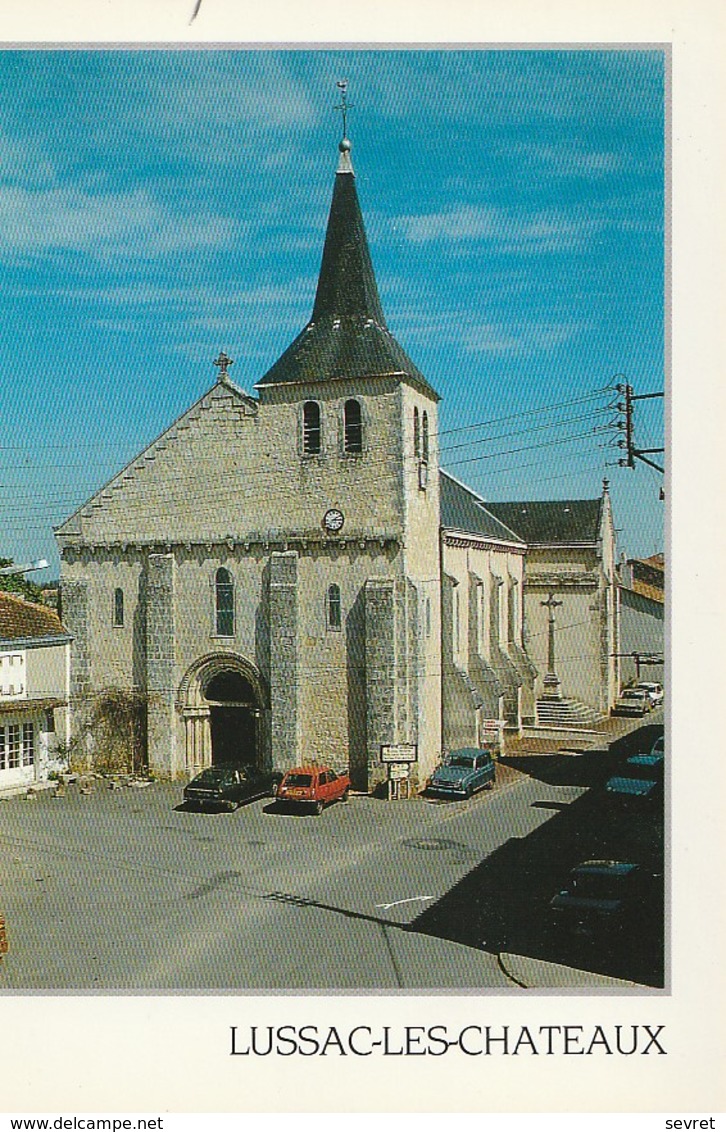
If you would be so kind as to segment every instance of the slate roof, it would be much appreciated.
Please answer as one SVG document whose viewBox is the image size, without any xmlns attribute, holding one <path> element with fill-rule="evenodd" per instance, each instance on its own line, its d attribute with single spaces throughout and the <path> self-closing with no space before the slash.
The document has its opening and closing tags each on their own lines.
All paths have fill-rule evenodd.
<svg viewBox="0 0 726 1132">
<path fill-rule="evenodd" d="M 486 501 L 486 507 L 491 513 L 517 533 L 528 546 L 559 544 L 564 545 L 596 543 L 599 537 L 603 502 L 602 498 L 587 500 L 496 502 Z"/>
<path fill-rule="evenodd" d="M 312 317 L 300 334 L 256 385 L 259 390 L 272 385 L 355 377 L 406 375 L 438 399 L 437 395 L 387 328 L 377 286 L 356 189 L 355 177 L 347 155 L 341 147 L 341 163 L 336 174 L 321 265 Z"/>
<path fill-rule="evenodd" d="M 68 639 L 69 635 L 63 626 L 57 614 L 47 607 L 29 602 L 17 595 L 6 591 L 0 591 L 0 641 L 8 641 L 54 637 Z"/>
<path fill-rule="evenodd" d="M 442 470 L 440 476 L 440 505 L 441 527 L 446 530 L 453 530 L 470 533 L 501 542 L 523 544 L 523 539 L 490 512 L 486 503 L 471 489 Z"/>
</svg>

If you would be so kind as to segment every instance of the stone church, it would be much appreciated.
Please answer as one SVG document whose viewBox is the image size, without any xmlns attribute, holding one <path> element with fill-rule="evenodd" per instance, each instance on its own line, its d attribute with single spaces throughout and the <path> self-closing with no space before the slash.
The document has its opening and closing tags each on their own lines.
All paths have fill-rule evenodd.
<svg viewBox="0 0 726 1132">
<path fill-rule="evenodd" d="M 523 640 L 524 541 L 467 486 L 438 470 L 438 395 L 387 328 L 366 238 L 347 138 L 342 139 L 311 320 L 256 384 L 254 395 L 237 386 L 229 374 L 230 359 L 220 353 L 216 383 L 154 442 L 59 527 L 63 620 L 73 637 L 71 683 L 75 742 L 98 766 L 120 742 L 126 764 L 174 779 L 212 763 L 239 761 L 283 768 L 316 761 L 349 771 L 357 788 L 371 791 L 386 775 L 381 748 L 402 743 L 414 758 L 413 779 L 422 783 L 447 747 L 488 742 L 500 747 L 504 729 L 518 730 L 534 712 L 534 669 Z"/>
</svg>

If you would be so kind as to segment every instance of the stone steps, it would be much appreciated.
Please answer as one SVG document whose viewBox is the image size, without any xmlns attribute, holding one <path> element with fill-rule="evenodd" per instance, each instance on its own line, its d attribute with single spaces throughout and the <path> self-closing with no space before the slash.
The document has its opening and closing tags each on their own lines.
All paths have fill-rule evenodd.
<svg viewBox="0 0 726 1132">
<path fill-rule="evenodd" d="M 564 698 L 559 700 L 538 699 L 536 703 L 536 725 L 540 727 L 546 726 L 583 728 L 592 726 L 602 720 L 602 715 L 590 706 L 577 700 Z"/>
</svg>

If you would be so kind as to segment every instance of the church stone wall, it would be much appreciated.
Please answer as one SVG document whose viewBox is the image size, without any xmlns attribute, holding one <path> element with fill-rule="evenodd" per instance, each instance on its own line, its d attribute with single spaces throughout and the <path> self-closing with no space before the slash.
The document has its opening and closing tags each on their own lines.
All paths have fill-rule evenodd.
<svg viewBox="0 0 726 1132">
<path fill-rule="evenodd" d="M 364 781 L 367 763 L 364 724 L 366 687 L 364 594 L 368 579 L 377 576 L 381 578 L 396 576 L 400 570 L 400 551 L 395 544 L 369 540 L 362 543 L 355 541 L 320 543 L 309 547 L 299 558 L 300 700 L 301 740 L 305 757 L 313 757 L 338 769 L 356 768 L 358 782 Z M 340 592 L 340 629 L 329 624 L 327 601 L 330 585 L 338 585 Z"/>
<path fill-rule="evenodd" d="M 255 404 L 220 382 L 208 394 L 83 509 L 78 520 L 86 542 L 149 543 L 171 536 L 174 542 L 229 535 L 232 517 L 244 515 L 248 527 L 261 495 L 262 456 L 256 441 L 258 429 Z"/>
<path fill-rule="evenodd" d="M 315 384 L 264 390 L 259 412 L 261 449 L 257 466 L 264 469 L 264 493 L 255 502 L 255 523 L 286 532 L 320 531 L 324 513 L 333 506 L 341 509 L 345 517 L 343 533 L 353 535 L 401 532 L 403 521 L 400 476 L 399 388 L 393 380 L 377 379 Z M 343 407 L 348 398 L 355 398 L 361 404 L 363 423 L 363 452 L 346 454 L 343 450 Z M 302 454 L 302 406 L 307 399 L 317 400 L 321 410 L 321 454 Z"/>
<path fill-rule="evenodd" d="M 71 655 L 70 694 L 73 701 L 86 694 L 90 684 L 90 671 L 89 606 L 88 581 L 84 578 L 78 577 L 62 582 L 62 616 L 64 624 L 73 637 Z"/>
<path fill-rule="evenodd" d="M 386 773 L 380 762 L 380 749 L 382 745 L 400 741 L 396 726 L 396 638 L 395 585 L 393 579 L 370 579 L 366 586 L 365 599 L 366 721 L 369 788 L 385 779 Z"/>
<path fill-rule="evenodd" d="M 413 385 L 401 384 L 399 431 L 402 437 L 402 459 L 399 472 L 402 479 L 405 533 L 403 571 L 415 586 L 416 600 L 417 668 L 415 682 L 418 728 L 419 775 L 425 782 L 439 760 L 442 746 L 441 609 L 440 546 L 439 538 L 440 512 L 438 442 L 438 407 L 436 401 Z M 418 410 L 420 434 L 419 453 L 414 448 L 414 409 Z M 423 442 L 423 421 L 425 412 L 428 422 L 428 459 L 424 461 Z"/>
<path fill-rule="evenodd" d="M 290 767 L 299 762 L 299 713 L 298 576 L 298 560 L 295 552 L 272 553 L 270 561 L 269 586 L 270 670 L 271 736 L 274 764 L 282 768 Z"/>
<path fill-rule="evenodd" d="M 149 766 L 151 770 L 174 776 L 183 770 L 183 752 L 177 752 L 175 705 L 177 679 L 175 643 L 175 563 L 172 554 L 151 554 L 148 561 L 146 628 L 147 690 L 147 727 Z"/>
</svg>

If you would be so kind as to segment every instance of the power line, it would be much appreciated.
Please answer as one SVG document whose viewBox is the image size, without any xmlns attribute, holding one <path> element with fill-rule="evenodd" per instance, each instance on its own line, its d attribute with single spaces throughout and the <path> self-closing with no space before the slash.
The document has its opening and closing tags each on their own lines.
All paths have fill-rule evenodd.
<svg viewBox="0 0 726 1132">
<path fill-rule="evenodd" d="M 495 453 L 491 453 L 456 461 L 448 462 L 448 466 L 453 467 L 516 453 L 560 445 L 571 441 L 588 437 L 592 437 L 592 432 L 591 431 L 553 440 L 506 450 Z"/>
<path fill-rule="evenodd" d="M 601 397 L 606 393 L 616 391 L 616 386 L 612 383 L 577 398 L 570 399 L 488 420 L 439 431 L 439 436 L 472 430 L 497 424 L 503 423 L 509 420 L 516 420 L 565 407 L 577 405 Z"/>
<path fill-rule="evenodd" d="M 605 413 L 611 412 L 610 406 L 592 410 L 587 413 L 520 430 L 516 430 L 470 440 L 452 445 L 445 445 L 440 448 L 440 454 L 463 448 L 470 448 L 474 445 L 491 443 L 495 441 L 521 435 L 526 435 L 586 420 L 592 420 Z"/>
</svg>

